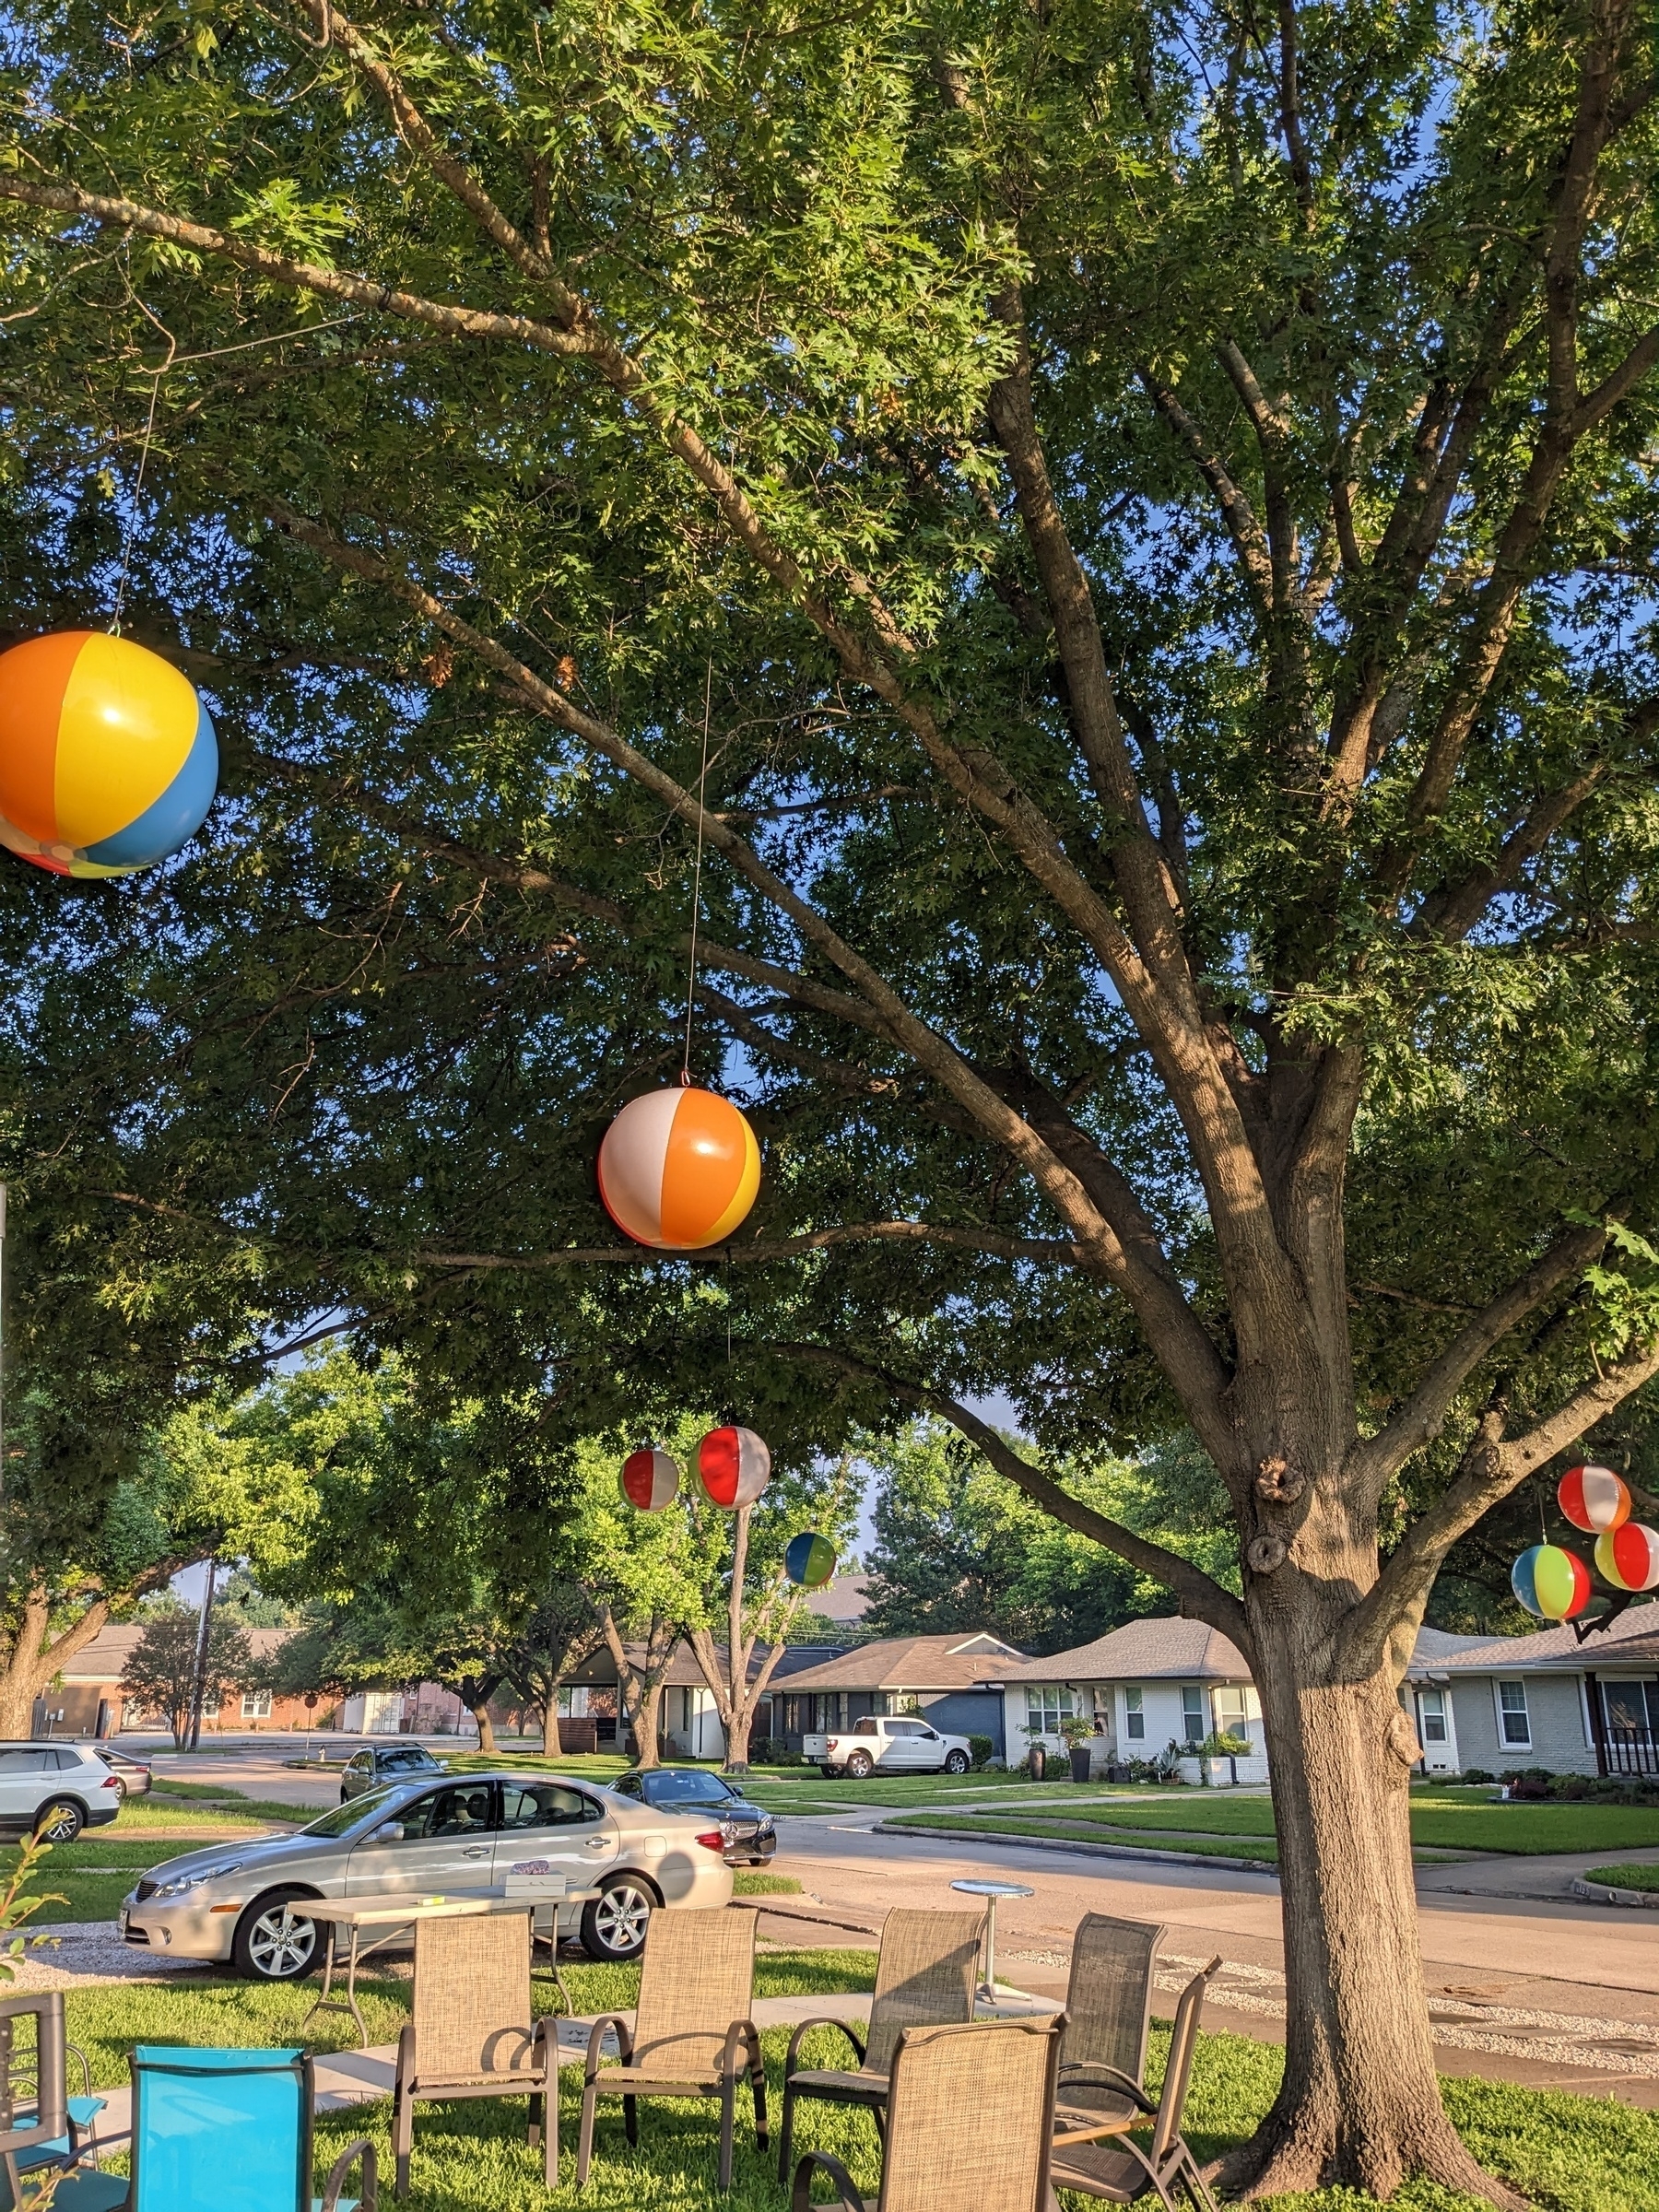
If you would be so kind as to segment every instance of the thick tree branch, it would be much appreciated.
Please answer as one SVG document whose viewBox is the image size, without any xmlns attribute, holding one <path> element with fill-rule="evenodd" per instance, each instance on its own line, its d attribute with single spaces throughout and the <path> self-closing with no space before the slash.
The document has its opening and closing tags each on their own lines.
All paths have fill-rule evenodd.
<svg viewBox="0 0 1659 2212">
<path fill-rule="evenodd" d="M 1091 1509 L 1015 1453 L 994 1430 L 961 1404 L 928 1387 L 912 1383 L 873 1365 L 827 1347 L 792 1344 L 772 1347 L 782 1356 L 836 1369 L 853 1380 L 877 1383 L 900 1402 L 945 1419 L 978 1448 L 994 1468 L 1053 1517 L 1110 1550 L 1175 1593 L 1183 1616 L 1204 1620 L 1234 1641 L 1248 1660 L 1253 1648 L 1242 1602 L 1192 1562 Z"/>
<path fill-rule="evenodd" d="M 1377 1583 L 1345 1623 L 1341 1641 L 1342 1666 L 1352 1678 L 1363 1679 L 1401 1638 L 1401 1622 L 1415 1631 L 1439 1571 L 1453 1544 L 1531 1474 L 1572 1444 L 1659 1372 L 1659 1342 L 1637 1347 L 1581 1389 L 1558 1410 L 1522 1437 L 1504 1441 L 1502 1411 L 1486 1414 L 1453 1480 L 1435 1505 L 1412 1524 L 1388 1559 Z"/>
<path fill-rule="evenodd" d="M 1449 942 L 1462 939 L 1476 926 L 1494 898 L 1515 884 L 1523 868 L 1541 852 L 1549 840 L 1606 777 L 1606 764 L 1596 763 L 1558 791 L 1546 795 L 1505 840 L 1492 864 L 1474 871 L 1462 881 L 1428 896 L 1411 925 L 1415 935 Z"/>
<path fill-rule="evenodd" d="M 1357 1441 L 1348 1457 L 1347 1471 L 1364 1494 L 1375 1497 L 1409 1457 L 1439 1435 L 1453 1402 L 1474 1370 L 1522 1320 L 1594 1262 L 1606 1244 L 1606 1230 L 1596 1227 L 1573 1227 L 1557 1240 L 1525 1273 L 1466 1323 L 1426 1372 L 1403 1406 L 1379 1433 Z"/>
<path fill-rule="evenodd" d="M 1271 620 L 1274 604 L 1273 561 L 1265 535 L 1244 491 L 1236 484 L 1199 427 L 1172 389 L 1146 364 L 1136 371 L 1150 399 L 1184 445 L 1215 496 L 1261 625 L 1265 628 Z"/>
</svg>

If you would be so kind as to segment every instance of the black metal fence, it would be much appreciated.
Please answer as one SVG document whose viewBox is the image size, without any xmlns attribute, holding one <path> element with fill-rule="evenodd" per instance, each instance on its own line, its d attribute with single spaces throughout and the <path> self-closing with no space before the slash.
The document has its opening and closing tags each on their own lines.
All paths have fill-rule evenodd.
<svg viewBox="0 0 1659 2212">
<path fill-rule="evenodd" d="M 1659 1774 L 1659 1746 L 1647 1729 L 1630 1729 L 1607 1726 L 1602 1749 L 1604 1771 L 1607 1773 L 1648 1776 Z"/>
</svg>

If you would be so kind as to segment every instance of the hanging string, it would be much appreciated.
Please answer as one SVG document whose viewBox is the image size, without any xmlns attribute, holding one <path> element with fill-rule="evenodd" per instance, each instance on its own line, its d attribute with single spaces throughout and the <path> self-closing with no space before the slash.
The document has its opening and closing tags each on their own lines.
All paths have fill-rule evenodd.
<svg viewBox="0 0 1659 2212">
<path fill-rule="evenodd" d="M 122 635 L 122 618 L 129 580 L 131 559 L 156 414 L 162 372 L 152 372 L 151 394 L 135 486 L 123 535 L 122 560 L 109 634 L 116 639 Z"/>
<path fill-rule="evenodd" d="M 709 752 L 712 693 L 712 653 L 705 663 L 705 702 L 702 731 L 701 761 L 697 793 L 698 807 L 689 965 L 681 1081 L 686 1088 L 692 1084 L 689 1065 L 697 967 L 697 953 L 700 903 L 700 873 L 703 845 L 704 801 Z"/>
</svg>

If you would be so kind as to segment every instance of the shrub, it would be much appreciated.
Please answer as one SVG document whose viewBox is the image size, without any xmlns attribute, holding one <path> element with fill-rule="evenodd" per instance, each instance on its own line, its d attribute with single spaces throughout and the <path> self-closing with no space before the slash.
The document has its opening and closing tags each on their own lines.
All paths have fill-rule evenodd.
<svg viewBox="0 0 1659 2212">
<path fill-rule="evenodd" d="M 993 1756 L 993 1739 L 987 1735 L 973 1734 L 968 1736 L 971 1765 L 976 1770 L 984 1770 L 989 1764 Z"/>
<path fill-rule="evenodd" d="M 793 1758 L 784 1740 L 767 1737 L 752 1738 L 749 1749 L 749 1764 L 754 1765 L 777 1765 L 798 1762 L 798 1754 Z"/>
<path fill-rule="evenodd" d="M 1461 1780 L 1466 1784 L 1489 1784 L 1497 1779 L 1493 1774 L 1484 1770 L 1477 1768 L 1464 1768 L 1461 1773 Z"/>
</svg>

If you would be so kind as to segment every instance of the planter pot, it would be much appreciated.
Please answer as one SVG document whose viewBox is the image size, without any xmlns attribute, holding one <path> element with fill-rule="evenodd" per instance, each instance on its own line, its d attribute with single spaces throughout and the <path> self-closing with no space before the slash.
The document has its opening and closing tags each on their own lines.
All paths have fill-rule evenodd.
<svg viewBox="0 0 1659 2212">
<path fill-rule="evenodd" d="M 1182 1782 L 1191 1786 L 1201 1786 L 1204 1777 L 1203 1771 L 1205 1762 L 1194 1757 L 1178 1759 L 1176 1762 L 1176 1773 Z"/>
<path fill-rule="evenodd" d="M 1071 1779 L 1074 1783 L 1086 1783 L 1090 1780 L 1091 1763 L 1091 1753 L 1088 1745 L 1085 1744 L 1071 1748 L 1069 1755 Z"/>
<path fill-rule="evenodd" d="M 1033 1781 L 1041 1781 L 1044 1777 L 1046 1763 L 1046 1754 L 1042 1746 L 1034 1743 L 1029 1751 L 1026 1763 L 1029 1774 Z"/>
</svg>

